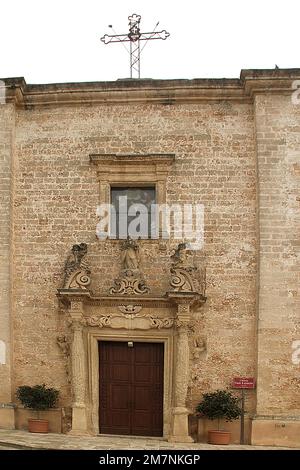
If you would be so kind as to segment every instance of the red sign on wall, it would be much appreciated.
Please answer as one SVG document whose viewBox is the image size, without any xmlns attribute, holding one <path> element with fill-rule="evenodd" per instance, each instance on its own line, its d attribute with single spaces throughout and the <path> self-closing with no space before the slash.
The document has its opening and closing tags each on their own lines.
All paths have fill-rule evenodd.
<svg viewBox="0 0 300 470">
<path fill-rule="evenodd" d="M 236 377 L 233 379 L 232 386 L 233 388 L 242 389 L 254 389 L 255 387 L 255 378 L 251 377 Z"/>
</svg>

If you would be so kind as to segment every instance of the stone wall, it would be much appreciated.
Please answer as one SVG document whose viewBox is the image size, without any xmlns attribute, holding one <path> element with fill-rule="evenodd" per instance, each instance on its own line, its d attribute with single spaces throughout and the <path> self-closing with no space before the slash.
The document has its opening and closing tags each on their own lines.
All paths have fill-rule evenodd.
<svg viewBox="0 0 300 470">
<path fill-rule="evenodd" d="M 259 184 L 260 261 L 259 278 L 258 347 L 258 371 L 257 414 L 264 417 L 299 418 L 300 411 L 299 390 L 300 382 L 299 365 L 292 363 L 293 342 L 300 339 L 300 325 L 299 321 L 300 301 L 299 293 L 300 277 L 300 205 L 299 198 L 300 176 L 300 157 L 299 153 L 300 135 L 300 105 L 293 105 L 291 95 L 283 96 L 263 96 L 256 97 L 255 103 L 256 130 Z M 277 435 L 276 422 L 271 425 Z M 287 421 L 284 425 L 288 428 L 291 424 Z M 270 436 L 270 427 L 267 432 Z"/>
<path fill-rule="evenodd" d="M 64 360 L 56 344 L 57 331 L 65 331 L 64 317 L 59 313 L 55 292 L 62 285 L 64 261 L 73 243 L 86 242 L 89 247 L 88 258 L 93 275 L 92 291 L 106 293 L 119 272 L 119 242 L 99 242 L 95 237 L 96 211 L 99 193 L 95 169 L 89 165 L 89 153 L 161 153 L 175 152 L 176 162 L 167 183 L 167 202 L 203 203 L 205 207 L 205 255 L 207 267 L 207 305 L 195 315 L 195 335 L 202 335 L 207 345 L 207 353 L 192 364 L 191 405 L 199 399 L 202 391 L 228 385 L 234 375 L 253 375 L 255 364 L 254 333 L 256 257 L 255 208 L 256 192 L 255 148 L 253 138 L 253 118 L 251 105 L 222 103 L 218 104 L 111 106 L 104 106 L 19 110 L 16 143 L 17 170 L 16 175 L 15 257 L 16 277 L 14 296 L 16 316 L 15 364 L 16 384 L 44 381 L 62 390 L 64 402 L 69 400 L 69 390 L 66 382 Z M 162 294 L 168 289 L 169 249 L 160 252 L 158 243 L 143 241 L 143 270 L 152 294 Z"/>
</svg>

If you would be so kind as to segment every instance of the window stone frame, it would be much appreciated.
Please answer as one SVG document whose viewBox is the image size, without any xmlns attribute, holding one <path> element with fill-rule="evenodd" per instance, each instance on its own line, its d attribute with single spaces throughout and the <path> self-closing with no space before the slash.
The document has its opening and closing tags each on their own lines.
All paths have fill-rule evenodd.
<svg viewBox="0 0 300 470">
<path fill-rule="evenodd" d="M 159 153 L 139 154 L 90 154 L 90 161 L 96 168 L 99 185 L 99 193 L 98 204 L 110 204 L 111 200 L 111 188 L 118 186 L 122 187 L 151 186 L 155 187 L 156 200 L 156 204 L 166 204 L 166 188 L 167 178 L 174 163 L 175 159 L 175 153 L 169 153 L 163 154 Z M 150 240 L 156 240 L 152 237 Z"/>
</svg>

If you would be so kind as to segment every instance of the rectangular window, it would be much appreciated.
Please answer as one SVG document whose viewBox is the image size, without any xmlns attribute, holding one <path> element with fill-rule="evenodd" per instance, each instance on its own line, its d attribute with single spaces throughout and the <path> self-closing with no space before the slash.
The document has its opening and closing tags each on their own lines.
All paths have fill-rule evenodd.
<svg viewBox="0 0 300 470">
<path fill-rule="evenodd" d="M 112 206 L 111 219 L 111 238 L 125 239 L 129 236 L 134 239 L 140 237 L 144 239 L 151 238 L 156 238 L 155 231 L 156 220 L 154 216 L 155 212 L 156 194 L 155 186 L 142 186 L 140 187 L 111 187 L 111 202 Z"/>
</svg>

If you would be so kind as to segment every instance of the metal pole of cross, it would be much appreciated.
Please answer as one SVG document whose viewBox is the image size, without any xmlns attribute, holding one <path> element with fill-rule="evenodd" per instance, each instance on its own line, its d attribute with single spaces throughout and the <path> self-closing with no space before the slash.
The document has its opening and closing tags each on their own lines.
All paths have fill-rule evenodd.
<svg viewBox="0 0 300 470">
<path fill-rule="evenodd" d="M 163 40 L 167 39 L 171 35 L 165 30 L 159 31 L 155 31 L 155 30 L 159 23 L 157 23 L 153 31 L 143 33 L 140 31 L 140 27 L 141 15 L 133 14 L 128 17 L 129 23 L 129 32 L 126 34 L 120 34 L 109 35 L 105 34 L 101 39 L 104 44 L 117 43 L 123 43 L 130 42 L 130 50 L 128 51 L 130 56 L 130 78 L 140 78 L 140 56 L 142 51 L 146 45 L 150 40 L 155 40 L 159 39 Z M 144 45 L 141 49 L 141 41 L 145 41 Z M 112 29 L 112 24 L 108 26 Z M 126 46 L 123 44 L 127 50 Z"/>
</svg>

